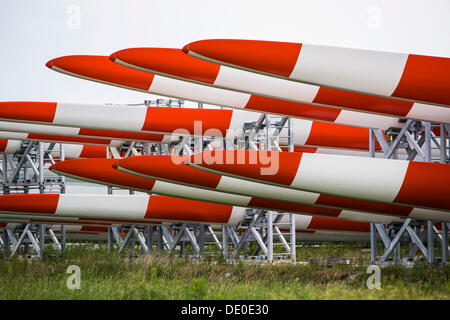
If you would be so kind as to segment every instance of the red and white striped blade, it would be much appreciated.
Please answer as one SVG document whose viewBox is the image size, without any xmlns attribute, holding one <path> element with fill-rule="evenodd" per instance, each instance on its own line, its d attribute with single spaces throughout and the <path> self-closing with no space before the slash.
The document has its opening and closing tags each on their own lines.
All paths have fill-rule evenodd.
<svg viewBox="0 0 450 320">
<path fill-rule="evenodd" d="M 74 140 L 79 141 L 86 141 L 85 144 L 90 143 L 94 138 L 93 142 L 102 141 L 107 139 L 112 140 L 110 139 L 132 140 L 150 142 L 152 143 L 169 142 L 171 137 L 167 137 L 161 134 L 142 133 L 113 130 L 106 130 L 85 128 L 73 127 L 68 127 L 20 122 L 0 121 L 0 131 L 5 132 L 15 132 L 24 133 L 24 132 L 35 135 L 38 137 L 47 136 L 54 136 L 54 135 L 67 137 L 62 139 L 67 139 L 70 141 Z M 33 102 L 27 102 L 27 104 L 33 104 Z M 108 143 L 100 143 L 104 145 Z"/>
<path fill-rule="evenodd" d="M 211 170 L 215 172 L 287 187 L 300 190 L 304 190 L 345 197 L 390 203 L 394 203 L 450 211 L 450 203 L 448 182 L 450 178 L 450 166 L 446 164 L 398 160 L 393 160 L 334 155 L 304 153 L 274 152 L 220 150 L 196 155 L 190 159 L 190 165 L 203 170 Z"/>
<path fill-rule="evenodd" d="M 233 110 L 157 107 L 153 107 L 118 105 L 97 105 L 43 102 L 0 102 L 0 118 L 6 121 L 18 121 L 41 124 L 52 124 L 57 126 L 78 127 L 84 127 L 93 129 L 118 130 L 137 132 L 172 133 L 180 131 L 184 134 L 203 134 L 205 131 L 215 129 L 224 136 L 232 120 Z M 196 120 L 203 123 L 198 132 L 194 132 Z"/>
<path fill-rule="evenodd" d="M 184 199 L 157 195 L 118 195 L 56 194 L 16 194 L 0 196 L 0 211 L 6 213 L 35 213 L 39 215 L 50 215 L 54 217 L 71 217 L 97 219 L 108 219 L 105 221 L 123 221 L 142 222 L 156 220 L 195 222 L 226 224 L 235 224 L 241 221 L 245 212 L 245 208 L 236 207 L 224 205 Z"/>
<path fill-rule="evenodd" d="M 91 128 L 92 130 L 83 129 L 84 134 L 95 134 L 96 130 L 117 130 L 143 133 L 147 132 L 160 133 L 164 132 L 175 135 L 200 135 L 220 137 L 225 137 L 229 139 L 240 137 L 245 123 L 259 120 L 256 114 L 239 110 L 154 107 L 115 105 L 97 105 L 35 102 L 0 102 L 0 118 L 6 121 L 23 122 L 58 126 L 55 130 L 60 130 L 59 126 Z M 300 146 L 316 146 L 343 149 L 369 150 L 369 129 L 298 119 L 293 119 L 293 132 L 294 144 Z M 380 149 L 379 144 L 375 148 Z"/>
<path fill-rule="evenodd" d="M 34 213 L 30 214 L 24 214 L 20 212 L 11 212 L 7 213 L 0 213 L 0 221 L 13 221 L 14 219 L 17 221 L 21 221 L 21 223 L 33 223 L 58 225 L 65 225 L 73 227 L 78 226 L 79 227 L 83 225 L 94 227 L 109 226 L 113 224 L 112 222 L 104 221 L 92 221 L 90 220 L 86 221 L 82 219 L 75 217 L 56 217 L 52 215 L 40 214 Z"/>
<path fill-rule="evenodd" d="M 107 147 L 103 146 L 88 145 L 68 144 L 63 144 L 64 155 L 66 159 L 89 158 L 107 158 Z M 18 140 L 14 140 L 0 139 L 0 151 L 9 154 L 14 154 L 22 148 L 22 141 Z M 54 156 L 59 157 L 61 156 L 60 151 L 56 150 L 57 151 L 52 152 Z M 44 148 L 47 148 L 48 144 L 44 142 Z"/>
<path fill-rule="evenodd" d="M 67 127 L 29 123 L 17 122 L 0 121 L 0 138 L 4 138 L 25 140 L 30 137 L 41 141 L 44 136 L 55 135 L 67 137 L 73 137 L 82 141 L 91 142 L 91 139 L 83 140 L 86 138 L 92 138 L 101 140 L 105 138 L 114 139 L 133 140 L 154 143 L 169 143 L 178 138 L 169 135 L 109 130 L 104 130 L 84 128 Z M 305 122 L 303 130 L 297 133 L 294 143 L 299 145 L 294 147 L 296 152 L 336 153 L 363 156 L 368 156 L 366 151 L 367 145 L 366 132 L 356 130 L 345 134 L 343 130 L 340 132 L 326 126 L 322 126 L 318 121 L 310 124 Z M 330 147 L 305 147 L 300 145 L 316 144 L 341 145 L 340 143 L 336 144 L 336 141 L 344 141 L 348 135 L 353 140 L 352 145 L 362 147 L 361 149 L 337 149 Z M 342 133 L 343 139 L 331 139 L 325 140 L 327 133 L 334 134 Z M 362 140 L 355 145 L 357 137 Z M 379 144 L 375 147 L 379 150 Z M 283 150 L 288 148 L 281 146 Z M 437 132 L 438 137 L 440 132 Z M 212 145 L 213 149 L 216 146 Z"/>
<path fill-rule="evenodd" d="M 334 88 L 390 97 L 402 98 L 413 101 L 439 104 L 445 106 L 450 106 L 450 81 L 448 77 L 450 70 L 450 62 L 449 58 L 409 54 L 404 54 L 323 46 L 295 43 L 268 41 L 224 39 L 194 41 L 183 48 L 183 52 L 190 52 L 198 57 L 245 69 L 291 80 Z"/>
<path fill-rule="evenodd" d="M 17 131 L 12 132 L 4 131 L 0 131 L 0 138 L 4 139 L 23 140 L 41 141 L 50 142 L 63 142 L 73 144 L 85 144 L 101 146 L 111 146 L 109 145 L 118 146 L 124 142 L 122 141 L 107 139 L 96 138 L 78 137 L 63 136 L 52 134 L 37 134 L 24 131 L 21 132 Z"/>
<path fill-rule="evenodd" d="M 134 223 L 142 223 L 153 221 L 177 221 L 235 225 L 242 221 L 245 215 L 245 208 L 157 195 L 145 196 L 136 195 L 130 196 L 50 194 L 28 194 L 24 195 L 0 195 L 0 212 L 10 213 L 11 215 L 25 213 L 31 214 L 59 216 L 98 219 L 104 219 L 109 222 L 120 221 Z M 362 232 L 368 232 L 369 224 L 364 222 L 348 221 L 329 218 L 296 215 L 296 225 L 299 230 L 328 230 Z"/>
<path fill-rule="evenodd" d="M 234 194 L 238 194 L 251 197 L 249 204 L 255 206 L 255 202 L 262 201 L 254 199 L 268 199 L 272 201 L 285 202 L 290 205 L 294 203 L 309 206 L 315 210 L 306 212 L 315 215 L 332 215 L 338 218 L 371 221 L 376 221 L 374 215 L 385 215 L 423 219 L 433 219 L 437 221 L 450 219 L 448 212 L 426 208 L 416 208 L 395 204 L 378 202 L 328 194 L 287 188 L 287 186 L 266 184 L 266 181 L 245 181 L 245 175 L 236 177 L 223 175 L 219 173 L 203 172 L 203 166 L 200 171 L 182 164 L 189 158 L 186 156 L 164 155 L 153 155 L 149 156 L 131 157 L 118 161 L 114 166 L 122 171 L 144 177 L 187 185 Z M 327 207 L 328 210 L 334 209 L 328 212 L 321 207 Z"/>
<path fill-rule="evenodd" d="M 217 188 L 213 190 L 209 190 L 199 183 L 193 182 L 197 177 L 199 181 L 207 180 L 212 175 L 186 166 L 172 166 L 167 158 L 162 157 L 149 165 L 155 165 L 156 171 L 161 173 L 156 180 L 115 170 L 112 166 L 118 161 L 110 159 L 88 159 L 68 160 L 57 163 L 49 168 L 54 172 L 74 178 L 102 184 L 111 185 L 164 195 L 231 205 L 243 207 L 248 207 L 285 212 L 291 212 L 306 215 L 341 218 L 351 220 L 385 223 L 389 223 L 397 220 L 396 215 L 406 213 L 398 210 L 397 206 L 375 207 L 380 211 L 390 210 L 385 215 L 362 212 L 365 208 L 355 207 L 357 211 L 333 208 L 328 207 L 334 203 L 329 204 L 325 199 L 323 206 L 311 205 L 311 199 L 305 200 L 305 193 L 293 191 L 289 199 L 295 198 L 296 202 L 290 201 L 273 199 L 273 190 L 260 194 L 264 197 L 233 194 L 226 188 Z M 186 170 L 188 177 L 192 175 L 192 179 L 181 179 L 186 176 Z M 176 173 L 168 177 L 168 173 Z M 409 214 L 412 208 L 407 208 Z"/>
<path fill-rule="evenodd" d="M 178 49 L 156 48 L 131 48 L 118 51 L 110 56 L 111 60 L 126 67 L 183 80 L 235 91 L 244 92 L 252 94 L 245 108 L 251 110 L 285 115 L 356 126 L 386 129 L 392 127 L 400 127 L 404 124 L 399 122 L 397 118 L 407 118 L 431 121 L 450 122 L 450 112 L 447 108 L 409 102 L 391 98 L 375 96 L 291 81 L 245 71 L 188 56 Z"/>
</svg>

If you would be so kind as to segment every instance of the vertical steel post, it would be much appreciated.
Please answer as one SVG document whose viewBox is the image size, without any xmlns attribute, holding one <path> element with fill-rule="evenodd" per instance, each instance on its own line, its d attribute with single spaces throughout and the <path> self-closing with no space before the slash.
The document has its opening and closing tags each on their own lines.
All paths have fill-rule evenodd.
<svg viewBox="0 0 450 320">
<path fill-rule="evenodd" d="M 375 157 L 375 136 L 372 128 L 370 128 L 369 131 L 369 156 L 371 157 Z"/>
<path fill-rule="evenodd" d="M 223 224 L 222 229 L 222 241 L 223 255 L 225 262 L 228 258 L 228 230 L 225 224 L 224 226 Z"/>
<path fill-rule="evenodd" d="M 371 253 L 371 263 L 373 264 L 377 262 L 377 247 L 376 228 L 375 223 L 370 223 L 370 235 Z"/>
<path fill-rule="evenodd" d="M 448 245 L 448 233 L 449 231 L 448 226 L 446 222 L 442 222 L 442 226 L 441 230 L 442 234 L 442 261 L 445 265 L 448 261 L 448 252 L 449 254 Z"/>
<path fill-rule="evenodd" d="M 400 260 L 400 242 L 395 246 L 394 253 L 394 260 L 395 262 L 399 262 Z"/>
<path fill-rule="evenodd" d="M 8 181 L 8 163 L 7 154 L 5 153 L 3 153 L 3 194 L 9 194 Z"/>
<path fill-rule="evenodd" d="M 370 223 L 370 235 L 371 255 L 371 262 L 372 264 L 376 262 L 377 260 L 377 245 L 376 232 L 376 228 L 375 223 Z M 369 156 L 373 158 L 375 157 L 375 136 L 374 131 L 371 127 L 369 130 Z"/>
<path fill-rule="evenodd" d="M 431 221 L 427 221 L 427 259 L 429 264 L 432 264 L 434 261 L 434 246 L 433 227 L 433 222 Z"/>
<path fill-rule="evenodd" d="M 291 231 L 290 229 L 291 237 L 291 243 L 290 245 L 292 262 L 296 263 L 296 228 L 295 215 L 291 213 L 290 216 L 290 225 Z"/>
<path fill-rule="evenodd" d="M 205 226 L 204 224 L 200 224 L 199 227 L 199 253 L 200 257 L 204 258 L 205 246 Z"/>
<path fill-rule="evenodd" d="M 39 255 L 40 259 L 43 259 L 44 255 L 45 237 L 45 228 L 44 224 L 40 224 L 38 227 L 39 229 L 38 233 L 39 235 Z M 40 147 L 42 143 L 40 141 Z"/>
<path fill-rule="evenodd" d="M 60 161 L 65 161 L 65 155 L 64 144 L 62 143 L 60 143 Z M 61 193 L 64 194 L 66 190 L 65 189 L 65 176 L 60 175 L 62 176 L 60 176 L 61 181 L 60 190 Z"/>
<path fill-rule="evenodd" d="M 183 259 L 186 257 L 186 242 L 184 241 L 180 241 L 180 254 Z"/>
<path fill-rule="evenodd" d="M 109 226 L 108 229 L 108 253 L 110 254 L 112 253 L 113 245 L 113 237 L 112 226 Z"/>
<path fill-rule="evenodd" d="M 40 193 L 44 193 L 45 190 L 44 185 L 44 145 L 42 141 L 38 142 L 38 146 L 39 156 L 38 160 L 39 168 L 38 167 L 39 175 L 39 191 Z"/>
<path fill-rule="evenodd" d="M 161 226 L 159 226 L 157 227 L 158 243 L 158 251 L 161 252 L 163 251 L 163 245 L 164 247 L 163 238 L 163 231 Z"/>
<path fill-rule="evenodd" d="M 4 228 L 3 232 L 4 238 L 3 236 L 4 241 L 3 246 L 3 254 L 5 257 L 9 255 L 10 247 L 10 241 L 8 233 L 6 228 L 5 230 Z"/>
<path fill-rule="evenodd" d="M 268 114 L 267 113 L 265 118 L 266 122 L 266 143 L 265 150 L 271 150 L 272 148 L 271 143 L 271 139 L 270 135 L 271 135 L 270 129 L 271 125 L 271 116 Z"/>
<path fill-rule="evenodd" d="M 440 127 L 440 162 L 445 163 L 447 162 L 447 132 L 444 124 L 442 123 L 441 123 L 439 129 Z"/>
<path fill-rule="evenodd" d="M 272 211 L 267 211 L 266 218 L 267 216 L 267 258 L 269 263 L 272 263 L 273 261 L 273 222 Z"/>
<path fill-rule="evenodd" d="M 423 122 L 425 130 L 425 140 L 424 144 L 425 148 L 425 157 L 424 161 L 429 162 L 431 161 L 431 123 L 429 122 Z"/>
<path fill-rule="evenodd" d="M 148 248 L 148 252 L 151 253 L 152 251 L 153 234 L 154 230 L 153 226 L 150 225 L 146 227 L 146 243 Z"/>
<path fill-rule="evenodd" d="M 61 255 L 64 255 L 66 251 L 66 227 L 65 225 L 61 225 Z"/>
<path fill-rule="evenodd" d="M 289 144 L 288 151 L 290 152 L 294 152 L 294 141 L 293 122 L 292 118 L 289 117 L 288 120 L 288 128 Z"/>
</svg>

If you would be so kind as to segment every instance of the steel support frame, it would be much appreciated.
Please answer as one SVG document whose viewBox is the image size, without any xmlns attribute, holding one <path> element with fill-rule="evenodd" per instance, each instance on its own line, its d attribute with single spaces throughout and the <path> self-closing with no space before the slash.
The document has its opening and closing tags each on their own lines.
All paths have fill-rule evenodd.
<svg viewBox="0 0 450 320">
<path fill-rule="evenodd" d="M 32 243 L 34 256 L 43 259 L 44 255 L 45 242 L 46 236 L 50 238 L 53 245 L 56 246 L 61 255 L 65 253 L 66 240 L 65 227 L 61 225 L 61 240 L 58 239 L 53 230 L 52 226 L 41 224 L 26 224 L 17 238 L 13 229 L 5 228 L 3 233 L 4 235 L 3 252 L 5 256 L 13 257 L 18 251 L 23 244 L 25 247 L 25 252 L 27 253 L 30 243 Z"/>
<path fill-rule="evenodd" d="M 289 256 L 294 263 L 296 260 L 296 249 L 295 218 L 294 214 L 288 213 L 279 213 L 258 209 L 251 209 L 251 218 L 246 224 L 242 225 L 245 229 L 240 238 L 231 226 L 223 226 L 223 256 L 228 259 L 228 239 L 230 239 L 233 246 L 233 252 L 231 253 L 230 260 L 236 260 L 239 251 L 250 241 L 254 241 L 259 245 L 253 255 L 258 260 L 264 260 L 270 263 L 274 261 L 274 256 L 279 256 L 280 254 L 274 254 L 274 245 L 279 244 L 283 246 L 287 253 L 283 254 Z M 290 238 L 288 242 L 280 229 L 281 225 L 287 226 L 289 231 Z M 288 222 L 281 222 L 282 216 L 288 216 Z M 279 243 L 274 242 L 277 237 L 279 239 Z"/>
<path fill-rule="evenodd" d="M 108 252 L 112 253 L 115 243 L 118 247 L 118 253 L 121 254 L 125 249 L 128 245 L 131 249 L 133 253 L 134 252 L 136 241 L 141 247 L 140 254 L 146 254 L 151 252 L 153 226 L 148 226 L 140 227 L 133 224 L 121 228 L 117 226 L 108 226 Z M 125 236 L 121 236 L 121 231 L 123 231 L 126 230 L 127 232 Z"/>
<path fill-rule="evenodd" d="M 65 177 L 60 177 L 57 179 L 47 179 L 44 175 L 44 165 L 46 160 L 53 164 L 56 162 L 51 153 L 58 152 L 54 150 L 56 143 L 50 143 L 46 150 L 42 142 L 30 141 L 24 141 L 22 150 L 15 155 L 3 153 L 3 161 L 2 172 L 3 176 L 2 187 L 3 194 L 9 194 L 13 189 L 18 190 L 23 190 L 24 193 L 27 193 L 34 188 L 38 189 L 40 193 L 44 193 L 48 187 L 58 186 L 61 193 L 65 193 Z M 64 151 L 63 144 L 59 143 L 60 162 L 64 160 Z M 29 174 L 29 168 L 33 173 L 32 177 Z M 15 158 L 19 159 L 16 162 Z"/>
<path fill-rule="evenodd" d="M 412 120 L 406 120 L 405 124 L 399 132 L 388 143 L 380 129 L 369 129 L 369 157 L 375 157 L 375 147 L 377 140 L 381 148 L 384 158 L 389 159 L 398 159 L 398 150 L 401 148 L 405 149 L 407 154 L 407 160 L 414 160 L 417 156 L 423 161 L 430 162 L 434 160 L 439 162 L 448 163 L 450 158 L 449 138 L 447 132 L 450 128 L 447 124 L 439 124 L 440 134 L 440 138 L 436 137 L 432 129 L 433 124 L 429 122 L 424 122 Z M 438 260 L 434 256 L 434 248 L 435 238 L 439 235 L 434 227 L 434 221 L 429 221 L 425 222 L 425 227 L 419 234 L 409 225 L 417 223 L 408 217 L 402 225 L 394 238 L 390 237 L 382 224 L 371 223 L 370 233 L 371 251 L 371 259 L 372 263 L 386 263 L 388 257 L 394 252 L 395 254 L 393 261 L 397 263 L 406 262 L 411 259 L 419 249 L 430 264 L 434 263 Z M 441 259 L 443 263 L 448 263 L 448 238 L 447 229 L 442 227 L 442 235 L 439 239 L 442 246 L 442 252 Z M 400 258 L 400 242 L 401 238 L 406 236 L 409 240 L 410 246 L 410 250 L 406 258 L 402 260 Z M 385 251 L 379 260 L 377 256 L 377 231 L 385 247 Z M 432 159 L 432 149 L 440 151 L 440 159 Z M 426 235 L 426 247 L 423 242 Z M 442 226 L 447 226 L 446 222 Z"/>
</svg>

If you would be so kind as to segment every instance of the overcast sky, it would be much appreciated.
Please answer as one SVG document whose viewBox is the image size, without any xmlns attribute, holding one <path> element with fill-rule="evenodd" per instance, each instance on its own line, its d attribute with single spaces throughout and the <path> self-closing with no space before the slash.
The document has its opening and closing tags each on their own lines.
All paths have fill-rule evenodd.
<svg viewBox="0 0 450 320">
<path fill-rule="evenodd" d="M 411 1 L 343 0 L 254 1 L 234 0 L 213 1 L 163 0 L 132 1 L 104 0 L 39 0 L 0 0 L 0 94 L 0 101 L 13 100 L 50 101 L 94 103 L 134 103 L 156 97 L 145 94 L 74 78 L 50 70 L 45 67 L 46 61 L 59 56 L 74 54 L 101 54 L 108 55 L 117 50 L 129 47 L 181 47 L 191 41 L 208 38 L 237 38 L 299 42 L 407 53 L 414 53 L 450 57 L 450 0 Z"/>
</svg>

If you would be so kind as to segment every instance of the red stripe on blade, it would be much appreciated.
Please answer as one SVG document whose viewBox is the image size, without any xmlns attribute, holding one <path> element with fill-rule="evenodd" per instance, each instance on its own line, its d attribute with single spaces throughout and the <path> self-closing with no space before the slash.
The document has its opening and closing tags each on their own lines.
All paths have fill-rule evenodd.
<svg viewBox="0 0 450 320">
<path fill-rule="evenodd" d="M 187 156 L 167 155 L 150 155 L 146 156 L 134 156 L 118 161 L 117 165 L 124 169 L 128 170 L 160 179 L 178 182 L 186 184 L 195 185 L 211 188 L 216 188 L 220 181 L 221 176 L 192 168 L 184 164 L 183 161 L 187 159 Z"/>
<path fill-rule="evenodd" d="M 241 150 L 235 151 L 233 150 L 215 150 L 207 151 L 191 156 L 190 161 L 200 166 L 221 172 L 253 179 L 266 181 L 284 185 L 290 185 L 295 177 L 300 161 L 302 153 L 292 152 L 259 151 Z"/>
<path fill-rule="evenodd" d="M 430 163 L 415 161 L 410 161 L 408 167 L 403 183 L 394 201 L 394 202 L 420 206 L 435 208 L 439 209 L 450 210 L 449 186 L 448 181 L 450 181 L 450 167 L 448 164 Z"/>
<path fill-rule="evenodd" d="M 145 217 L 147 219 L 154 219 L 182 221 L 194 221 L 216 223 L 228 223 L 232 210 L 233 206 L 192 200 L 163 196 L 151 196 L 149 202 Z"/>
<path fill-rule="evenodd" d="M 178 77 L 189 79 L 195 81 L 211 84 L 215 81 L 220 69 L 219 65 L 188 56 L 178 49 L 160 48 L 131 48 L 119 51 L 111 55 L 110 58 L 113 62 L 118 59 L 128 64 L 142 68 L 150 71 L 154 71 Z"/>
<path fill-rule="evenodd" d="M 61 57 L 50 60 L 46 65 L 50 68 L 56 67 L 65 71 L 84 77 L 126 87 L 130 87 L 135 89 L 147 91 L 153 81 L 154 75 L 124 67 L 114 63 L 106 56 L 73 55 Z"/>
<path fill-rule="evenodd" d="M 450 106 L 450 58 L 424 56 L 409 54 L 402 76 L 397 87 L 392 96 L 448 105 Z"/>
<path fill-rule="evenodd" d="M 30 121 L 46 122 L 50 123 L 53 121 L 56 111 L 57 103 L 49 102 L 0 102 L 0 118 L 17 120 Z"/>
<path fill-rule="evenodd" d="M 119 185 L 125 187 L 151 191 L 154 184 L 155 184 L 155 180 L 140 177 L 119 171 L 113 168 L 113 164 L 117 163 L 117 159 L 73 159 L 55 163 L 57 164 L 50 167 L 50 170 L 54 170 L 74 176 L 89 180 L 101 182 L 107 184 Z"/>
<path fill-rule="evenodd" d="M 334 122 L 342 110 L 335 108 L 331 108 L 296 102 L 289 101 L 254 95 L 252 95 L 245 107 L 246 109 L 262 111 L 263 112 L 280 114 L 303 118 L 326 121 Z"/>
<path fill-rule="evenodd" d="M 203 40 L 190 43 L 182 49 L 184 52 L 191 51 L 208 58 L 249 69 L 255 70 L 282 76 L 289 77 L 295 67 L 301 48 L 301 44 L 297 43 L 278 42 L 270 41 L 243 40 L 223 39 L 213 39 L 211 40 Z"/>
<path fill-rule="evenodd" d="M 19 212 L 33 213 L 54 214 L 57 208 L 58 203 L 59 199 L 59 194 L 16 194 L 12 195 L 0 195 L 0 211 Z"/>
</svg>

